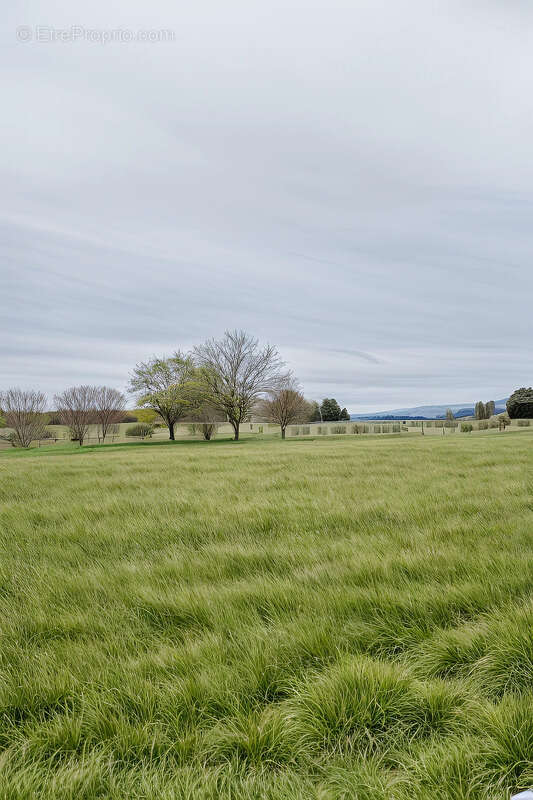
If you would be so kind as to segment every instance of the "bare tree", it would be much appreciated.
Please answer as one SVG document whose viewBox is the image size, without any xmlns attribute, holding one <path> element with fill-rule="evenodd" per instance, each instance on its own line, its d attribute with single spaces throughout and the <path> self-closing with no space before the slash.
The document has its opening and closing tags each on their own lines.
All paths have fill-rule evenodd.
<svg viewBox="0 0 533 800">
<path fill-rule="evenodd" d="M 135 366 L 130 381 L 130 390 L 138 394 L 138 402 L 140 406 L 151 408 L 159 414 L 168 426 L 170 439 L 175 440 L 174 427 L 177 421 L 182 418 L 199 402 L 198 395 L 200 391 L 197 371 L 191 358 L 177 350 L 171 358 L 153 358 L 147 362 L 141 362 Z"/>
<path fill-rule="evenodd" d="M 81 448 L 86 437 L 90 425 L 95 418 L 97 387 L 82 385 L 82 386 L 72 387 L 55 396 L 54 400 L 62 423 L 69 428 L 71 439 L 78 441 Z"/>
<path fill-rule="evenodd" d="M 260 405 L 261 413 L 270 421 L 279 424 L 281 428 L 281 438 L 285 439 L 287 426 L 295 422 L 304 421 L 309 417 L 309 405 L 300 390 L 298 382 L 289 374 L 277 387 L 268 391 L 267 396 Z"/>
<path fill-rule="evenodd" d="M 95 405 L 94 418 L 98 427 L 98 435 L 104 443 L 106 436 L 113 426 L 120 422 L 126 405 L 126 398 L 119 390 L 105 386 L 101 386 L 95 388 Z"/>
<path fill-rule="evenodd" d="M 43 393 L 33 390 L 23 390 L 19 388 L 12 388 L 0 395 L 0 402 L 7 427 L 13 429 L 11 440 L 14 445 L 26 448 L 30 446 L 32 442 L 42 437 L 46 426 L 45 407 L 46 398 Z"/>
<path fill-rule="evenodd" d="M 234 439 L 238 441 L 240 425 L 247 419 L 256 403 L 264 394 L 278 385 L 281 378 L 280 370 L 283 364 L 275 347 L 270 345 L 260 348 L 258 341 L 243 331 L 225 331 L 224 337 L 220 340 L 211 339 L 194 349 L 195 358 L 202 371 L 206 393 L 211 403 L 226 415 L 234 430 Z"/>
</svg>

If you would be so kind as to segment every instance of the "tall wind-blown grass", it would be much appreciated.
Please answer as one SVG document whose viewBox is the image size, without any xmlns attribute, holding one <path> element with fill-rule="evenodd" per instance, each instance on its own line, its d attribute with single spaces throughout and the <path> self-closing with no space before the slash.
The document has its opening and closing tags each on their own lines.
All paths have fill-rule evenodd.
<svg viewBox="0 0 533 800">
<path fill-rule="evenodd" d="M 349 800 L 501 800 L 533 783 L 533 571 L 532 434 L 404 439 L 334 439 L 157 444 L 0 454 L 0 798 L 247 800 Z"/>
</svg>

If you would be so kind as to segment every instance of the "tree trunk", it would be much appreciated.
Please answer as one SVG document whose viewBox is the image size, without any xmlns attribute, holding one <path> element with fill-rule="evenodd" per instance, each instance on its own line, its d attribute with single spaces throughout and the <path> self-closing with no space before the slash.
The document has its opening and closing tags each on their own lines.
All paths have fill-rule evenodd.
<svg viewBox="0 0 533 800">
<path fill-rule="evenodd" d="M 175 422 L 170 422 L 168 423 L 169 431 L 169 439 L 174 441 L 175 440 L 174 427 Z"/>
<path fill-rule="evenodd" d="M 233 424 L 234 432 L 234 441 L 238 441 L 239 439 L 239 425 L 240 424 L 237 423 Z"/>
<path fill-rule="evenodd" d="M 282 427 L 281 430 L 281 438 L 284 439 L 285 439 L 286 430 L 285 427 Z"/>
</svg>

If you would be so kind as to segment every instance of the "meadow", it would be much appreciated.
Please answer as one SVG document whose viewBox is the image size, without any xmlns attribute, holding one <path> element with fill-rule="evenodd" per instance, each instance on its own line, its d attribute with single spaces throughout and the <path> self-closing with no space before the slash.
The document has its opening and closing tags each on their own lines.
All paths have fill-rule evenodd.
<svg viewBox="0 0 533 800">
<path fill-rule="evenodd" d="M 81 448 L 71 445 L 0 453 L 0 799 L 257 800 L 501 800 L 533 783 L 533 432 L 516 433 L 435 437 L 245 438 L 236 443 L 225 440 L 134 443 Z"/>
</svg>

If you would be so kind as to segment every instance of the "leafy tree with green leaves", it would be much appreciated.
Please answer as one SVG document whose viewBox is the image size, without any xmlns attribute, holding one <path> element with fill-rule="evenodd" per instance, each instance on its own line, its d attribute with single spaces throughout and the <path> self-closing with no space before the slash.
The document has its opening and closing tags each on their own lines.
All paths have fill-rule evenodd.
<svg viewBox="0 0 533 800">
<path fill-rule="evenodd" d="M 498 426 L 500 431 L 504 429 L 504 432 L 506 427 L 511 424 L 511 420 L 508 414 L 503 413 L 498 416 Z"/>
<path fill-rule="evenodd" d="M 159 421 L 161 422 L 158 412 L 151 408 L 138 408 L 134 409 L 133 414 L 140 423 L 154 424 Z"/>
<path fill-rule="evenodd" d="M 198 372 L 191 357 L 177 350 L 171 357 L 165 358 L 154 357 L 146 362 L 141 362 L 136 365 L 130 378 L 130 391 L 137 394 L 137 401 L 140 407 L 152 409 L 163 419 L 169 430 L 169 438 L 174 441 L 175 437 L 174 430 L 175 424 L 201 402 L 201 390 Z"/>
<path fill-rule="evenodd" d="M 475 416 L 476 420 L 482 420 L 486 418 L 486 412 L 485 405 L 482 401 L 478 401 L 475 405 Z"/>
<path fill-rule="evenodd" d="M 343 421 L 348 421 L 350 420 L 350 416 L 346 408 L 344 407 L 341 411 L 341 413 L 339 419 Z"/>
<path fill-rule="evenodd" d="M 489 419 L 494 415 L 495 411 L 495 403 L 493 400 L 489 401 L 485 404 L 485 419 Z"/>
<path fill-rule="evenodd" d="M 477 420 L 490 419 L 493 415 L 495 411 L 495 404 L 492 400 L 485 403 L 482 401 L 478 401 L 475 405 L 475 410 L 474 415 Z"/>
</svg>

